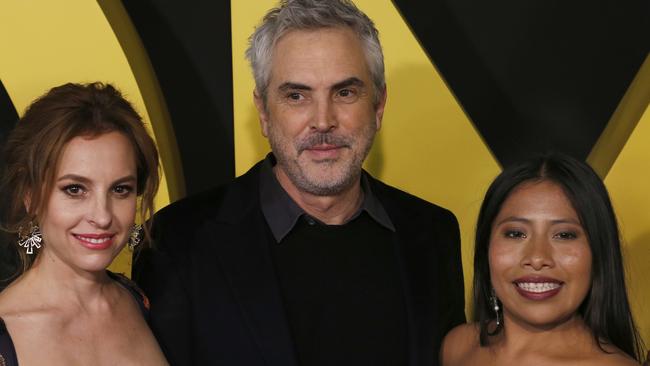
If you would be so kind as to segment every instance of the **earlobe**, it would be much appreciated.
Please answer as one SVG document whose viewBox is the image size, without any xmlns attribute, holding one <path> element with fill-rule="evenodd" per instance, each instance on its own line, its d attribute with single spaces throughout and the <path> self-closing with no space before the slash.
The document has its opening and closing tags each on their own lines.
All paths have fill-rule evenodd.
<svg viewBox="0 0 650 366">
<path fill-rule="evenodd" d="M 254 103 L 258 112 L 260 121 L 261 132 L 264 137 L 268 137 L 268 115 L 264 101 L 262 95 L 261 97 L 256 89 L 253 94 L 254 94 Z"/>
<path fill-rule="evenodd" d="M 24 207 L 25 207 L 25 211 L 28 213 L 30 212 L 31 200 L 31 195 L 28 191 L 28 193 L 26 193 L 23 199 Z"/>
</svg>

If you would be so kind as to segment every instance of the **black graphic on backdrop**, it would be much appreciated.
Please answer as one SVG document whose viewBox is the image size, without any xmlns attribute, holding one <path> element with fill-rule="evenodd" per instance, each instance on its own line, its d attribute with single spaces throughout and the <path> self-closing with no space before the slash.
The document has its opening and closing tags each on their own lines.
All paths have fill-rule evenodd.
<svg viewBox="0 0 650 366">
<path fill-rule="evenodd" d="M 18 115 L 14 106 L 10 99 L 6 90 L 0 79 L 0 172 L 4 172 L 4 159 L 2 152 L 7 136 L 16 124 L 18 119 Z M 16 268 L 17 258 L 14 250 L 8 246 L 12 244 L 8 236 L 0 229 L 0 290 L 4 287 L 6 278 L 13 274 Z M 0 215 L 4 216 L 6 209 L 7 198 L 0 192 Z"/>
<path fill-rule="evenodd" d="M 510 1 L 492 2 L 465 0 L 393 0 L 395 4 L 463 107 L 502 166 L 540 151 L 559 150 L 584 160 L 603 130 L 647 54 L 650 41 L 650 3 L 642 0 L 593 2 L 581 1 Z"/>
<path fill-rule="evenodd" d="M 234 177 L 234 152 L 233 133 L 230 1 L 201 1 L 190 4 L 173 0 L 140 0 L 136 1 L 122 1 L 142 40 L 153 66 L 167 104 L 178 145 L 184 176 L 187 196 L 230 180 Z"/>
</svg>

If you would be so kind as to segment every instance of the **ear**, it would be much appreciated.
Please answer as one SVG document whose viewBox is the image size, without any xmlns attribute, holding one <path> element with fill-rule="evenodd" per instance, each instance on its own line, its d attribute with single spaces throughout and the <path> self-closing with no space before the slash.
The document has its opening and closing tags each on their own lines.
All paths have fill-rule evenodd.
<svg viewBox="0 0 650 366">
<path fill-rule="evenodd" d="M 264 137 L 268 137 L 268 122 L 269 118 L 268 114 L 263 97 L 259 95 L 258 91 L 256 89 L 253 93 L 254 97 L 254 102 L 259 115 L 260 123 L 261 130 Z"/>
<path fill-rule="evenodd" d="M 379 101 L 376 106 L 375 109 L 376 126 L 377 132 L 381 128 L 384 111 L 387 99 L 387 88 L 385 85 L 384 87 L 380 92 L 380 96 Z"/>
<path fill-rule="evenodd" d="M 27 192 L 23 198 L 23 202 L 25 209 L 26 213 L 30 211 L 31 201 L 31 193 L 29 192 Z"/>
</svg>

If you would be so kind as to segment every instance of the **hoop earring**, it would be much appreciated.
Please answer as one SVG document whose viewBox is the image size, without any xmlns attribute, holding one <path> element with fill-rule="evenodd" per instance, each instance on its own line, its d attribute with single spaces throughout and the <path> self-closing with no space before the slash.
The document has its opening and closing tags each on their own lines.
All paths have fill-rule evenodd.
<svg viewBox="0 0 650 366">
<path fill-rule="evenodd" d="M 26 248 L 26 254 L 31 255 L 34 253 L 34 247 L 40 249 L 42 241 L 42 234 L 38 225 L 30 221 L 28 230 L 24 230 L 23 227 L 19 228 L 19 232 L 18 245 Z"/>
<path fill-rule="evenodd" d="M 138 224 L 134 224 L 134 225 L 131 230 L 127 244 L 130 250 L 134 250 L 141 242 L 143 238 L 143 229 L 142 225 Z"/>
</svg>

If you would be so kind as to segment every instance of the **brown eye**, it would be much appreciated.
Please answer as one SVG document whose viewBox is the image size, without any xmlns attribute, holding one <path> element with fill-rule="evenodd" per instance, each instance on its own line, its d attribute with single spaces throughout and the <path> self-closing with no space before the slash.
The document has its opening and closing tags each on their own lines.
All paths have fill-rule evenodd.
<svg viewBox="0 0 650 366">
<path fill-rule="evenodd" d="M 300 101 L 304 99 L 304 97 L 301 93 L 295 92 L 291 92 L 286 95 L 286 98 L 293 102 L 295 102 Z"/>
<path fill-rule="evenodd" d="M 505 231 L 504 235 L 506 238 L 517 239 L 524 239 L 527 237 L 525 233 L 519 230 L 508 230 L 506 231 Z"/>
<path fill-rule="evenodd" d="M 576 232 L 570 231 L 565 231 L 557 233 L 554 236 L 555 238 L 563 240 L 569 240 L 576 239 L 578 236 Z"/>
<path fill-rule="evenodd" d="M 85 191 L 84 187 L 78 184 L 72 184 L 64 186 L 61 190 L 68 196 L 75 197 L 82 196 L 85 192 Z"/>
<path fill-rule="evenodd" d="M 351 103 L 355 101 L 359 98 L 359 94 L 357 89 L 352 88 L 344 88 L 346 89 L 342 89 L 338 90 L 335 96 L 335 99 L 345 103 Z"/>
<path fill-rule="evenodd" d="M 129 195 L 133 192 L 133 187 L 129 185 L 127 185 L 121 184 L 123 185 L 118 185 L 113 188 L 113 192 L 117 194 L 118 196 L 122 196 L 125 197 Z"/>
</svg>

